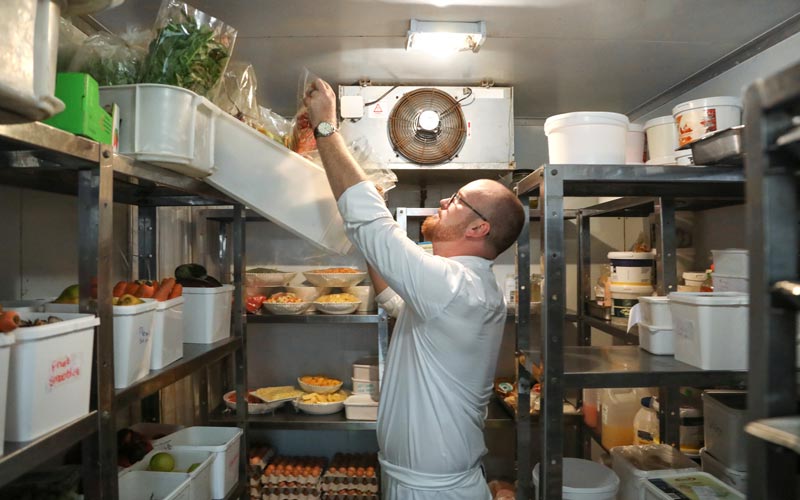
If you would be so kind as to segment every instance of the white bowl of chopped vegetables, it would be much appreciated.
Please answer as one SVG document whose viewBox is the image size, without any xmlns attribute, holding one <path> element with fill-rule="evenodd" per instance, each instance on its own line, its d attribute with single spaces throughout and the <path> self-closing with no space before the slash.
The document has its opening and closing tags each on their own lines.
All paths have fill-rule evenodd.
<svg viewBox="0 0 800 500">
<path fill-rule="evenodd" d="M 303 300 L 293 293 L 281 292 L 273 295 L 261 304 L 263 308 L 274 314 L 281 315 L 295 315 L 303 313 L 307 309 L 311 303 Z"/>
</svg>

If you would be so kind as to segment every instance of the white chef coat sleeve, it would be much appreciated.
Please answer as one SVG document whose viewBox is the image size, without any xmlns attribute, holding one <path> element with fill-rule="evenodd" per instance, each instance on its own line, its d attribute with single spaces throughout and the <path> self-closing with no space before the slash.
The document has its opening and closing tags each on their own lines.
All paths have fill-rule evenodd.
<svg viewBox="0 0 800 500">
<path fill-rule="evenodd" d="M 339 199 L 338 206 L 344 220 L 347 235 L 363 254 L 368 262 L 377 270 L 391 288 L 418 314 L 424 317 L 433 317 L 448 305 L 462 285 L 463 274 L 456 262 L 429 254 L 409 239 L 406 233 L 395 221 L 372 182 L 364 181 L 347 189 Z"/>
<path fill-rule="evenodd" d="M 375 297 L 377 303 L 379 307 L 383 308 L 390 317 L 398 318 L 404 304 L 402 298 L 393 290 L 389 286 Z"/>
</svg>

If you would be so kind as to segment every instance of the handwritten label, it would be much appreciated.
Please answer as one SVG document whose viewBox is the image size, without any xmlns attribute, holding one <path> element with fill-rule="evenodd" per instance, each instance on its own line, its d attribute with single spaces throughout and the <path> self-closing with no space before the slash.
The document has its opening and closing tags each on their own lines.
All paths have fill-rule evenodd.
<svg viewBox="0 0 800 500">
<path fill-rule="evenodd" d="M 67 383 L 81 378 L 83 371 L 83 357 L 82 353 L 73 353 L 52 359 L 50 362 L 46 388 L 46 392 L 49 393 L 56 389 L 57 387 Z"/>
<path fill-rule="evenodd" d="M 150 333 L 150 332 L 146 330 L 142 327 L 139 327 L 138 343 L 141 345 L 141 344 L 145 344 L 149 341 Z"/>
</svg>

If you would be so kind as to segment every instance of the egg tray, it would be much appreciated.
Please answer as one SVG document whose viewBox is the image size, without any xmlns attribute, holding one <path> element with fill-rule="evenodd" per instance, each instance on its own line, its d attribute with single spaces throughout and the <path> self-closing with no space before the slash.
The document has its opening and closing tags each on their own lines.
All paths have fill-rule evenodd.
<svg viewBox="0 0 800 500">
<path fill-rule="evenodd" d="M 249 451 L 249 475 L 252 477 L 260 477 L 263 473 L 268 464 L 275 454 L 273 449 L 268 446 L 256 446 Z"/>
<path fill-rule="evenodd" d="M 375 494 L 367 494 L 349 493 L 347 489 L 339 492 L 324 493 L 321 498 L 323 500 L 379 500 L 379 495 Z"/>
<path fill-rule="evenodd" d="M 293 488 L 283 487 L 285 488 L 262 488 L 261 493 L 260 500 L 317 500 L 320 498 L 320 494 L 319 490 L 311 488 L 301 488 L 297 487 Z"/>
<path fill-rule="evenodd" d="M 262 488 L 276 488 L 286 485 L 308 487 L 318 487 L 321 480 L 320 476 L 313 476 L 291 475 L 282 474 L 282 475 L 268 475 L 261 476 L 261 480 Z"/>
<path fill-rule="evenodd" d="M 379 482 L 377 477 L 354 477 L 350 476 L 342 477 L 333 477 L 325 476 L 321 485 L 322 492 L 330 492 L 344 490 L 354 490 L 360 493 L 369 493 L 376 494 L 379 490 Z"/>
</svg>

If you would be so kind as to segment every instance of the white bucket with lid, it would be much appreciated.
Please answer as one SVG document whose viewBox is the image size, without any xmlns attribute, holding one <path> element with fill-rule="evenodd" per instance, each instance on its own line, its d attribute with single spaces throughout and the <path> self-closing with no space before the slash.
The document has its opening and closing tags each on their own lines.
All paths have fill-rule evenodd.
<svg viewBox="0 0 800 500">
<path fill-rule="evenodd" d="M 738 97 L 728 96 L 721 96 L 692 100 L 679 104 L 673 108 L 672 113 L 677 124 L 679 136 L 679 147 L 697 140 L 708 133 L 741 125 L 742 103 Z"/>
<path fill-rule="evenodd" d="M 652 270 L 654 258 L 653 254 L 649 252 L 609 252 L 607 255 L 611 265 L 610 281 L 612 285 L 650 285 L 652 282 Z"/>
<path fill-rule="evenodd" d="M 602 112 L 573 112 L 549 117 L 545 122 L 544 127 L 545 134 L 548 138 L 549 162 L 555 164 L 624 164 L 626 157 L 626 146 L 629 122 L 626 116 L 618 113 Z"/>
<path fill-rule="evenodd" d="M 672 114 L 651 119 L 645 123 L 644 128 L 647 139 L 648 155 L 649 159 L 646 164 L 675 164 L 675 151 L 678 146 L 678 129 Z"/>
<path fill-rule="evenodd" d="M 610 289 L 612 300 L 612 318 L 628 318 L 630 314 L 630 309 L 638 303 L 639 297 L 652 295 L 654 288 L 650 285 L 621 285 L 611 284 Z"/>
<path fill-rule="evenodd" d="M 701 287 L 707 277 L 707 273 L 703 272 L 685 272 L 681 275 L 686 285 L 692 287 Z"/>
<path fill-rule="evenodd" d="M 563 458 L 563 476 L 562 499 L 567 500 L 615 500 L 619 487 L 619 478 L 613 470 L 601 464 L 588 460 L 573 458 Z M 535 496 L 538 500 L 539 471 L 540 465 L 537 463 L 532 472 Z"/>
<path fill-rule="evenodd" d="M 644 160 L 644 155 L 645 135 L 643 125 L 630 123 L 628 127 L 628 131 L 626 141 L 626 164 L 643 164 Z"/>
</svg>

